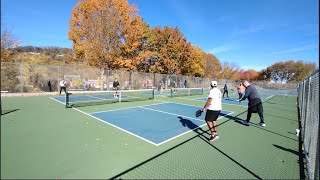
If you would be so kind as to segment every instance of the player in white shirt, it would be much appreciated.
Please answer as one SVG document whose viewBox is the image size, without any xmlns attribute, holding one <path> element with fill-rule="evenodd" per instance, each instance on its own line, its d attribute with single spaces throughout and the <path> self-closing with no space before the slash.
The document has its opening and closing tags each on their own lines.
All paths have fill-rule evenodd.
<svg viewBox="0 0 320 180">
<path fill-rule="evenodd" d="M 60 88 L 60 91 L 59 95 L 61 95 L 61 94 L 62 88 L 66 94 L 66 86 L 67 84 L 65 80 L 63 79 L 62 79 L 59 84 Z"/>
<path fill-rule="evenodd" d="M 222 109 L 221 100 L 221 92 L 217 86 L 217 81 L 212 81 L 211 84 L 211 88 L 212 88 L 209 93 L 208 99 L 202 110 L 203 111 L 207 110 L 205 118 L 206 124 L 207 122 L 208 127 L 211 132 L 210 139 L 208 140 L 213 141 L 219 138 L 218 133 L 217 135 L 216 121 L 218 118 L 219 114 Z"/>
</svg>

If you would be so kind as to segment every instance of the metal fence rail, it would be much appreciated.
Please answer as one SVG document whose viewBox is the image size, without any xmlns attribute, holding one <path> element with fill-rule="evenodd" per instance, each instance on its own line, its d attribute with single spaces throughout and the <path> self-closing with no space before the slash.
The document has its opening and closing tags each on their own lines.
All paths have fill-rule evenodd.
<svg viewBox="0 0 320 180">
<path fill-rule="evenodd" d="M 304 153 L 306 160 L 306 165 L 309 179 L 319 179 L 319 140 L 318 142 L 319 134 L 319 69 L 299 84 L 298 91 L 298 101 L 300 117 L 301 125 L 301 134 L 303 142 Z"/>
<path fill-rule="evenodd" d="M 59 81 L 64 78 L 67 82 L 67 89 L 70 90 L 111 90 L 114 79 L 117 78 L 120 83 L 121 89 L 133 90 L 142 89 L 160 89 L 160 84 L 162 84 L 164 89 L 177 88 L 199 88 L 210 89 L 210 83 L 213 79 L 202 77 L 195 77 L 170 74 L 159 74 L 139 72 L 135 72 L 116 70 L 107 70 L 101 71 L 99 68 L 70 65 L 45 65 L 21 63 L 1 62 L 1 90 L 11 93 L 31 93 L 35 92 L 40 93 L 49 91 L 48 81 L 50 81 L 52 91 L 56 92 L 59 88 Z M 290 89 L 297 89 L 297 83 L 289 83 L 285 84 L 268 82 L 252 82 L 257 88 L 281 90 Z M 228 84 L 229 90 L 234 90 L 236 93 L 236 88 L 240 81 L 236 81 L 220 79 L 218 82 L 218 87 L 222 89 L 226 81 Z"/>
</svg>

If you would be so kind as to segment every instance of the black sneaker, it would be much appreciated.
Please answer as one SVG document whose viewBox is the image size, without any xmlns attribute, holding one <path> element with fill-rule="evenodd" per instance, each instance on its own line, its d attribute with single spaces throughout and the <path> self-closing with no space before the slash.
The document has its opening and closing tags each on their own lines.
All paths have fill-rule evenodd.
<svg viewBox="0 0 320 180">
<path fill-rule="evenodd" d="M 209 142 L 210 141 L 214 141 L 218 139 L 220 137 L 217 135 L 213 136 L 210 136 Z"/>
<path fill-rule="evenodd" d="M 241 123 L 246 126 L 249 126 L 250 125 L 248 121 L 244 120 L 242 120 Z"/>
</svg>

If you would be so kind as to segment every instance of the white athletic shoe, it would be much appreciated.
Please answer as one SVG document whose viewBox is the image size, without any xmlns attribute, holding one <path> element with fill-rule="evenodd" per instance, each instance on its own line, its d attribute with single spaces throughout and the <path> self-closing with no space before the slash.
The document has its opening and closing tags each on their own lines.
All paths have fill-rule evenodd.
<svg viewBox="0 0 320 180">
<path fill-rule="evenodd" d="M 260 127 L 265 127 L 267 125 L 264 123 L 259 123 L 256 125 L 262 126 Z"/>
<path fill-rule="evenodd" d="M 219 137 L 220 136 L 216 135 L 213 137 L 211 136 L 209 140 L 210 141 L 214 141 L 218 139 Z"/>
</svg>

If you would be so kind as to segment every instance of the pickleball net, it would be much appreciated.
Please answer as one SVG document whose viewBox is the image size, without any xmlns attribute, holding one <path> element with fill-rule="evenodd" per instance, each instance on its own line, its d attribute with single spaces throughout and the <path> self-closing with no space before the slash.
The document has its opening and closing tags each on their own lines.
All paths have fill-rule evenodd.
<svg viewBox="0 0 320 180">
<path fill-rule="evenodd" d="M 69 91 L 66 93 L 65 102 L 66 108 L 75 107 L 79 107 L 97 105 L 114 103 L 119 102 L 129 102 L 138 101 L 149 100 L 154 99 L 154 90 L 152 89 L 146 89 L 144 90 L 129 90 L 107 91 L 80 91 L 82 92 L 76 91 Z"/>
<path fill-rule="evenodd" d="M 202 95 L 203 93 L 203 88 L 172 88 L 171 90 L 170 97 L 188 96 L 198 95 Z"/>
</svg>

